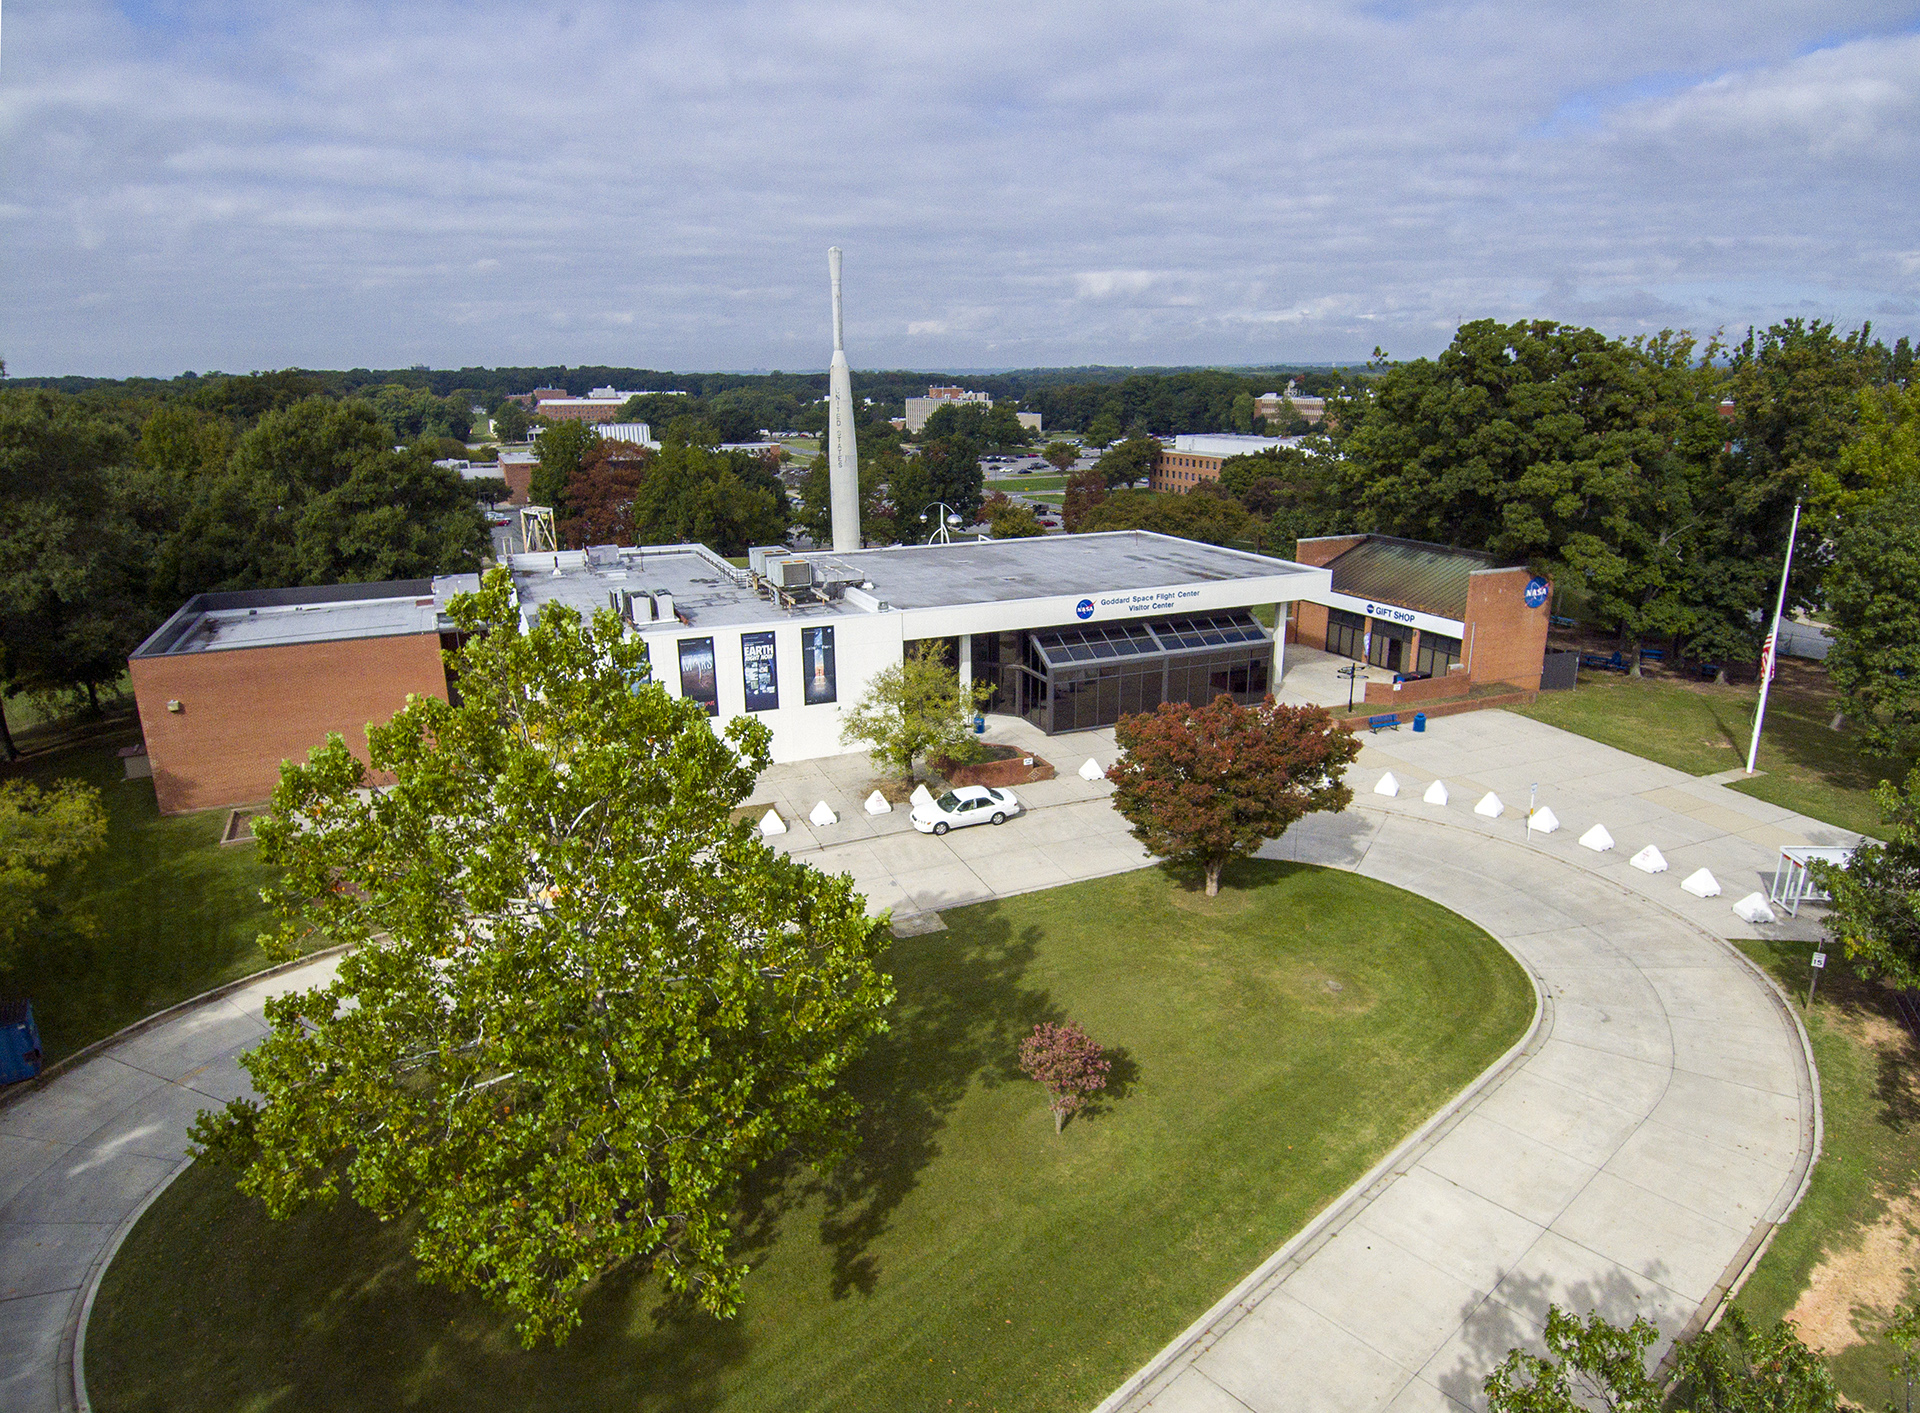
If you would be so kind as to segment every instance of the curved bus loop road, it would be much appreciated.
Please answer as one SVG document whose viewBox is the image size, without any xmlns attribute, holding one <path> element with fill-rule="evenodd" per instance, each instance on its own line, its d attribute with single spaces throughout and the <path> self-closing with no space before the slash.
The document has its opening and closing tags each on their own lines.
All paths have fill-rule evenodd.
<svg viewBox="0 0 1920 1413">
<path fill-rule="evenodd" d="M 1353 773 L 1355 808 L 1302 822 L 1263 853 L 1347 868 L 1435 899 L 1488 929 L 1530 972 L 1541 1000 L 1533 1028 L 1513 1050 L 1102 1404 L 1100 1413 L 1236 1413 L 1312 1409 L 1447 1409 L 1483 1406 L 1479 1382 L 1511 1346 L 1536 1346 L 1548 1304 L 1652 1317 L 1669 1340 L 1708 1319 L 1803 1193 L 1819 1144 L 1819 1095 L 1804 1035 L 1787 1001 L 1723 938 L 1750 934 L 1727 904 L 1764 881 L 1780 842 L 1844 843 L 1851 835 L 1500 711 L 1368 740 Z M 36 1413 L 84 1407 L 84 1323 L 99 1276 L 125 1232 L 179 1170 L 193 1116 L 246 1090 L 236 1058 L 260 1037 L 266 995 L 323 981 L 334 962 L 323 958 L 186 1003 L 94 1049 L 47 1081 L 0 1097 L 0 1409 Z M 917 837 L 901 815 L 864 816 L 865 765 L 816 761 L 769 770 L 755 795 L 800 822 L 821 798 L 840 816 L 834 827 L 797 824 L 778 843 L 794 855 L 853 875 L 875 906 L 933 928 L 933 910 L 1130 868 L 1148 862 L 1104 798 L 1110 787 L 1071 774 L 1082 757 L 1112 761 L 1110 731 L 1044 740 L 1062 778 L 1020 789 L 1030 813 L 1006 827 Z M 1529 840 L 1523 828 L 1528 785 L 1567 827 Z M 1728 896 L 1698 903 L 1676 881 L 1703 863 L 1720 877 Z M 1659 844 L 1674 871 L 1652 878 L 1626 869 L 1625 858 L 1647 841 Z M 1042 739 L 1022 722 L 996 717 L 993 738 L 1037 750 Z M 1620 840 L 1617 852 L 1596 855 L 1573 842 L 1595 820 Z M 1488 788 L 1519 807 L 1492 821 L 1470 813 Z M 1430 779 L 1446 778 L 1454 800 L 1430 806 L 1420 796 Z M 1403 785 L 1397 799 L 1368 793 L 1386 769 Z"/>
</svg>

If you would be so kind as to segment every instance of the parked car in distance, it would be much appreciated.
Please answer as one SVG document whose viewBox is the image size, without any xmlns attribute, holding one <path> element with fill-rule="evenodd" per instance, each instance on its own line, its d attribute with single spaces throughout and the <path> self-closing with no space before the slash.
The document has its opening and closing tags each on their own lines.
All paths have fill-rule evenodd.
<svg viewBox="0 0 1920 1413">
<path fill-rule="evenodd" d="M 1023 807 L 1011 790 L 981 786 L 960 786 L 933 800 L 915 806 L 909 815 L 914 828 L 920 832 L 943 835 L 953 828 L 984 823 L 996 825 L 1021 812 Z"/>
</svg>

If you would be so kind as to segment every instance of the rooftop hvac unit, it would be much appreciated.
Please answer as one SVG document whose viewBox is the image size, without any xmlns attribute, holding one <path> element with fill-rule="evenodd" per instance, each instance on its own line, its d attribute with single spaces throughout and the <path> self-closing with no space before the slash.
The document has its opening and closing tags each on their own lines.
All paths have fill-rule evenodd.
<svg viewBox="0 0 1920 1413">
<path fill-rule="evenodd" d="M 653 622 L 654 612 L 652 597 L 643 591 L 638 593 L 626 590 L 619 591 L 621 617 L 629 623 L 638 625 Z"/>
<path fill-rule="evenodd" d="M 802 558 L 790 558 L 772 562 L 770 576 L 775 578 L 782 589 L 808 588 L 813 582 L 813 566 L 809 560 Z"/>
<path fill-rule="evenodd" d="M 672 621 L 676 617 L 673 595 L 664 589 L 657 589 L 652 593 L 657 607 L 657 616 L 662 621 Z"/>
<path fill-rule="evenodd" d="M 591 568 L 617 568 L 620 562 L 620 550 L 618 545 L 609 544 L 588 547 L 586 551 L 586 563 Z"/>
<path fill-rule="evenodd" d="M 765 578 L 768 574 L 768 563 L 773 559 L 786 556 L 789 552 L 785 545 L 755 546 L 749 548 L 747 557 L 750 571 Z"/>
</svg>

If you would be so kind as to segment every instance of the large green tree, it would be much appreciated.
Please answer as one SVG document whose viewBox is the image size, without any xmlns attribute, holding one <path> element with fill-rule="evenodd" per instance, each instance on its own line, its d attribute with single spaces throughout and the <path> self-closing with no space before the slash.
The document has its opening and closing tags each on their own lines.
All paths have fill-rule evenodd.
<svg viewBox="0 0 1920 1413">
<path fill-rule="evenodd" d="M 1232 857 L 1248 855 L 1310 812 L 1343 810 L 1353 797 L 1341 777 L 1361 747 L 1351 733 L 1336 726 L 1325 708 L 1277 704 L 1271 696 L 1253 706 L 1241 706 L 1223 692 L 1204 708 L 1168 701 L 1151 713 L 1120 717 L 1114 733 L 1123 755 L 1109 771 L 1115 808 L 1133 826 L 1130 832 L 1157 856 L 1203 869 L 1207 897 L 1216 896 L 1223 867 Z"/>
<path fill-rule="evenodd" d="M 241 437 L 225 469 L 196 476 L 179 527 L 160 548 L 155 580 L 162 598 L 173 602 L 205 590 L 373 581 L 475 570 L 489 542 L 484 517 L 458 473 L 433 466 L 425 453 L 393 450 L 388 429 L 367 402 L 312 399 L 267 414 Z"/>
<path fill-rule="evenodd" d="M 0 973 L 12 966 L 20 938 L 49 920 L 42 903 L 49 884 L 64 867 L 99 850 L 106 841 L 106 818 L 95 787 L 69 779 L 46 791 L 22 781 L 0 782 Z M 86 919 L 56 905 L 55 913 L 63 913 L 70 923 L 86 930 Z"/>
<path fill-rule="evenodd" d="M 742 556 L 751 545 L 784 542 L 791 516 L 784 489 L 768 462 L 750 453 L 722 451 L 707 441 L 668 436 L 653 459 L 633 503 L 632 516 L 636 544 L 701 543 L 726 556 Z"/>
<path fill-rule="evenodd" d="M 701 710 L 649 680 L 644 648 L 604 609 L 590 623 L 555 605 L 523 632 L 505 572 L 449 607 L 466 643 L 454 656 L 462 703 L 416 697 L 368 738 L 374 777 L 337 736 L 285 770 L 269 815 L 255 827 L 264 858 L 285 873 L 272 896 L 284 923 L 273 947 L 284 955 L 317 933 L 352 946 L 332 983 L 268 1001 L 269 1036 L 242 1060 L 260 1094 L 202 1119 L 195 1140 L 242 1168 L 240 1183 L 276 1217 L 344 1194 L 384 1218 L 418 1215 L 413 1251 L 423 1278 L 480 1293 L 512 1312 L 526 1341 L 562 1337 L 578 1322 L 581 1287 L 610 1269 L 640 1264 L 717 1316 L 737 1308 L 744 1269 L 730 1245 L 742 1178 L 787 1150 L 829 1159 L 852 1145 L 854 1109 L 839 1079 L 882 1022 L 892 987 L 876 965 L 887 934 L 846 880 L 784 857 L 730 818 L 768 762 L 768 728 L 743 716 L 716 735 Z"/>
<path fill-rule="evenodd" d="M 10 691 L 95 693 L 123 675 L 127 654 L 157 622 L 147 589 L 156 531 L 138 512 L 141 488 L 132 432 L 122 419 L 75 398 L 38 390 L 0 391 L 0 499 L 8 510 L 0 534 L 0 684 Z M 13 754 L 11 740 L 0 718 L 0 750 Z"/>
<path fill-rule="evenodd" d="M 553 423 L 540 429 L 532 441 L 538 459 L 530 478 L 529 498 L 532 502 L 554 508 L 557 515 L 566 513 L 565 497 L 567 488 L 579 470 L 583 460 L 599 440 L 598 433 L 590 423 L 567 420 Z"/>
<path fill-rule="evenodd" d="M 1833 639 L 1825 667 L 1859 733 L 1861 748 L 1883 756 L 1907 755 L 1920 747 L 1920 479 L 1865 502 L 1852 518 L 1839 521 L 1824 589 Z"/>
<path fill-rule="evenodd" d="M 1130 488 L 1151 478 L 1160 445 L 1154 438 L 1135 436 L 1121 442 L 1105 451 L 1096 464 L 1108 489 Z"/>
<path fill-rule="evenodd" d="M 1902 786 L 1883 780 L 1874 793 L 1883 821 L 1884 844 L 1862 844 L 1844 869 L 1820 862 L 1813 866 L 1833 899 L 1825 927 L 1864 974 L 1881 978 L 1900 990 L 1920 987 L 1920 767 L 1914 768 Z"/>
<path fill-rule="evenodd" d="M 1211 483 L 1203 483 L 1188 492 L 1171 494 L 1134 490 L 1120 490 L 1089 506 L 1080 518 L 1078 530 L 1085 532 L 1137 529 L 1151 531 L 1219 545 L 1250 538 L 1256 528 L 1252 517 L 1240 503 Z"/>
</svg>

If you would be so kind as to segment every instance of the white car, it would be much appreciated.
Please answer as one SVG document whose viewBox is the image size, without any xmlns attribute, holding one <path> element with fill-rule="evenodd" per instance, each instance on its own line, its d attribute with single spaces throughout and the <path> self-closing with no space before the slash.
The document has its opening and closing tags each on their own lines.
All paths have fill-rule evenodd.
<svg viewBox="0 0 1920 1413">
<path fill-rule="evenodd" d="M 980 786 L 960 786 L 933 800 L 915 806 L 910 815 L 912 825 L 920 832 L 943 836 L 951 828 L 984 823 L 998 825 L 1022 810 L 1020 802 L 1010 790 Z"/>
</svg>

